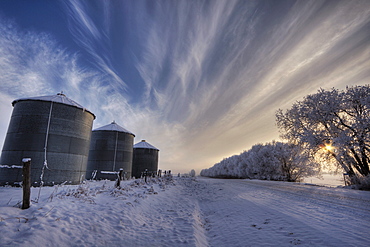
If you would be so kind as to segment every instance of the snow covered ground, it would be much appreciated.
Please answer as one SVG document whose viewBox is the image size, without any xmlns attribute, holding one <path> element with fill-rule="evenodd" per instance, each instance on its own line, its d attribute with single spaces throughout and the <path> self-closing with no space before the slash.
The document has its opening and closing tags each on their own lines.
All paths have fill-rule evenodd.
<svg viewBox="0 0 370 247">
<path fill-rule="evenodd" d="M 343 175 L 341 174 L 333 175 L 335 174 L 323 174 L 321 178 L 314 177 L 310 177 L 304 178 L 304 183 L 308 183 L 325 186 L 328 187 L 334 187 L 343 186 L 345 185 Z"/>
<path fill-rule="evenodd" d="M 0 187 L 0 246 L 289 246 L 293 245 L 308 246 L 369 246 L 370 220 L 370 192 L 338 188 L 321 187 L 292 183 L 252 180 L 229 180 L 202 178 L 179 178 L 175 177 L 152 181 L 146 184 L 139 180 L 124 181 L 121 189 L 114 189 L 114 182 L 107 181 L 91 182 L 74 186 L 67 185 L 42 188 L 39 203 L 33 202 L 31 208 L 22 210 L 15 206 L 22 199 L 22 188 Z M 31 199 L 38 196 L 39 188 L 33 188 Z"/>
</svg>

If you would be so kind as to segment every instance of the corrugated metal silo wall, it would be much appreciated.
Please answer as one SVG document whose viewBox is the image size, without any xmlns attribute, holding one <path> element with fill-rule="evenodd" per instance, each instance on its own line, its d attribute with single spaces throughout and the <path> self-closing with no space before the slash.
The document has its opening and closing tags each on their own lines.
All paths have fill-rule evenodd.
<svg viewBox="0 0 370 247">
<path fill-rule="evenodd" d="M 154 149 L 136 148 L 134 148 L 133 153 L 132 175 L 136 178 L 140 178 L 142 173 L 146 169 L 150 172 L 157 172 L 158 168 L 158 155 L 159 151 Z"/>
<path fill-rule="evenodd" d="M 48 135 L 47 156 L 48 169 L 45 169 L 43 180 L 45 185 L 59 184 L 67 181 L 67 183 L 76 184 L 85 176 L 90 142 L 92 125 L 94 117 L 91 113 L 75 107 L 63 104 L 53 102 Z M 26 101 L 20 101 L 15 104 L 4 144 L 0 163 L 3 165 L 21 165 L 22 158 L 31 158 L 31 177 L 32 185 L 39 185 L 45 155 L 44 150 L 48 126 L 49 115 L 51 106 L 51 102 L 37 101 L 28 100 Z M 22 180 L 22 173 L 21 169 L 16 169 L 2 168 L 0 171 L 0 184 L 13 184 Z"/>
<path fill-rule="evenodd" d="M 118 171 L 122 168 L 124 173 L 123 175 L 127 178 L 131 178 L 133 152 L 133 148 L 134 136 L 130 134 L 122 132 L 112 131 L 93 131 L 92 133 L 89 156 L 88 163 L 87 173 L 86 175 L 87 179 L 91 179 L 94 170 L 98 170 L 97 171 L 95 179 L 107 179 L 114 180 L 118 177 L 116 175 L 108 174 L 101 173 L 101 171 Z M 117 143 L 117 149 L 115 148 Z"/>
</svg>

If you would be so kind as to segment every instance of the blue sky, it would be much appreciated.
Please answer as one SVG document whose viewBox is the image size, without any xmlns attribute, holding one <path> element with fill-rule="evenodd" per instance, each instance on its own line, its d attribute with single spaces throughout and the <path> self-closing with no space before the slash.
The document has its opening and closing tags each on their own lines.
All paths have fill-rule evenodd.
<svg viewBox="0 0 370 247">
<path fill-rule="evenodd" d="M 211 166 L 222 159 L 249 149 L 252 145 L 280 139 L 275 122 L 275 113 L 279 108 L 286 109 L 306 95 L 314 93 L 320 88 L 337 88 L 344 89 L 346 85 L 361 85 L 370 84 L 370 1 L 346 0 L 319 1 L 261 0 L 214 0 L 210 1 L 136 0 L 96 1 L 1 0 L 0 8 L 0 148 L 4 141 L 12 110 L 11 102 L 16 98 L 56 94 L 61 91 L 97 115 L 93 128 L 108 124 L 113 120 L 136 135 L 135 143 L 143 139 L 160 149 L 160 169 L 171 169 L 175 172 L 187 172 L 194 168 L 198 171 Z"/>
</svg>

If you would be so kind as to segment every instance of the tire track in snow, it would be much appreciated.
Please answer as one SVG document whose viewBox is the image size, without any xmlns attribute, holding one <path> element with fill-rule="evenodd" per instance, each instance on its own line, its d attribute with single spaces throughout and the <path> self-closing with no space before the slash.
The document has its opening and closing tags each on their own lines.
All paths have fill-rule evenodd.
<svg viewBox="0 0 370 247">
<path fill-rule="evenodd" d="M 178 185 L 181 186 L 184 194 L 183 196 L 187 197 L 191 202 L 193 210 L 193 233 L 195 241 L 196 247 L 207 247 L 209 246 L 207 234 L 207 223 L 199 206 L 199 203 L 196 195 L 203 192 L 193 185 L 197 184 L 196 180 L 192 178 L 181 178 L 177 179 Z"/>
<path fill-rule="evenodd" d="M 193 224 L 195 243 L 196 241 L 196 247 L 205 247 L 209 246 L 209 245 L 206 234 L 206 222 L 205 222 L 200 209 L 198 203 L 196 203 L 194 208 L 193 217 L 194 222 Z"/>
<path fill-rule="evenodd" d="M 138 200 L 129 208 L 124 211 L 122 218 L 126 226 L 125 231 L 128 237 L 122 242 L 125 246 L 156 246 L 160 247 L 185 246 L 205 247 L 209 246 L 206 235 L 205 222 L 197 201 L 189 191 L 189 178 L 184 179 L 176 179 L 175 184 L 156 194 L 151 195 L 144 199 Z"/>
<path fill-rule="evenodd" d="M 132 237 L 125 242 L 125 246 L 159 246 L 163 247 L 178 246 L 195 246 L 195 241 L 193 238 L 193 211 L 191 207 L 191 204 L 188 199 L 184 197 L 179 186 L 169 188 L 164 191 L 160 192 L 156 195 L 152 195 L 148 198 L 140 201 L 134 204 L 130 211 L 126 212 L 128 223 L 131 227 L 128 231 Z"/>
</svg>

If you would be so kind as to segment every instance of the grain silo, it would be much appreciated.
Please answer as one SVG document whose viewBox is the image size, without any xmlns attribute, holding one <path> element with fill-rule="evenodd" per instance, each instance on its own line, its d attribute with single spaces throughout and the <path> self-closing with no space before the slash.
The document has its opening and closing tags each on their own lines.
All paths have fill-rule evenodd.
<svg viewBox="0 0 370 247">
<path fill-rule="evenodd" d="M 113 180 L 117 178 L 117 173 L 121 168 L 123 171 L 123 177 L 127 178 L 131 177 L 133 150 L 133 144 L 135 135 L 117 124 L 114 121 L 110 124 L 93 130 L 91 140 L 87 171 L 86 175 L 88 179 L 108 179 Z"/>
<path fill-rule="evenodd" d="M 42 181 L 44 185 L 59 184 L 65 182 L 72 184 L 78 183 L 85 177 L 89 150 L 92 126 L 95 115 L 74 101 L 68 98 L 64 94 L 60 93 L 56 95 L 17 99 L 12 102 L 13 110 L 3 148 L 0 163 L 0 185 L 9 184 L 16 184 L 22 180 L 22 169 L 8 167 L 21 165 L 22 158 L 31 158 L 31 179 L 32 185 L 40 185 Z"/>
<path fill-rule="evenodd" d="M 150 173 L 148 174 L 156 173 L 158 169 L 158 159 L 159 149 L 158 149 L 144 140 L 142 140 L 142 141 L 134 145 L 133 150 L 133 154 L 132 175 L 136 178 L 140 178 L 143 172 L 146 170 Z"/>
</svg>

